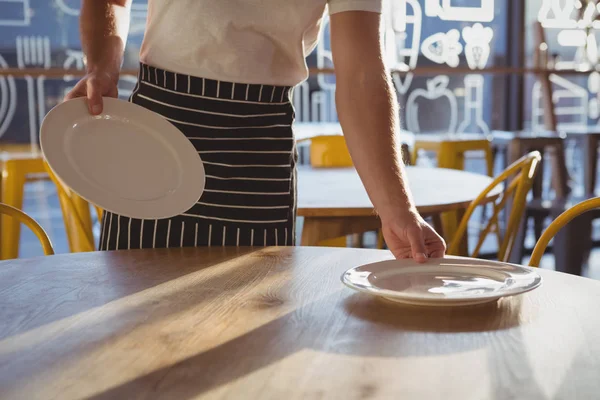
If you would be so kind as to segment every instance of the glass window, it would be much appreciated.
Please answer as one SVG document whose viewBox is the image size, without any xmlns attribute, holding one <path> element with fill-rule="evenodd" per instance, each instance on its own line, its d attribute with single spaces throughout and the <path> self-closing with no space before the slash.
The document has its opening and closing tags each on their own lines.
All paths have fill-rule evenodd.
<svg viewBox="0 0 600 400">
<path fill-rule="evenodd" d="M 416 0 L 389 0 L 384 3 L 383 28 L 386 62 L 393 71 L 393 79 L 401 107 L 401 118 L 403 127 L 416 133 L 437 131 L 452 132 L 485 132 L 501 127 L 506 87 L 504 77 L 478 73 L 481 69 L 506 65 L 507 43 L 506 27 L 507 23 L 506 0 L 430 0 L 425 2 Z M 335 80 L 332 76 L 320 75 L 312 77 L 295 91 L 295 102 L 299 122 L 337 122 L 334 100 Z M 308 60 L 309 66 L 319 68 L 332 68 L 329 41 L 329 24 L 325 22 L 320 44 Z M 443 73 L 425 73 L 434 69 Z M 457 73 L 458 69 L 467 73 Z"/>
<path fill-rule="evenodd" d="M 79 35 L 79 12 L 80 0 L 0 0 L 0 69 L 9 68 L 25 69 L 30 68 L 43 69 L 58 68 L 83 70 L 84 66 Z M 67 76 L 57 79 L 40 76 L 21 78 L 16 78 L 0 76 L 0 141 L 5 142 L 25 143 L 37 141 L 39 127 L 46 112 L 60 102 L 68 90 L 78 81 L 78 77 Z M 134 0 L 132 7 L 132 23 L 126 50 L 124 68 L 135 68 L 138 61 L 138 55 L 146 20 L 147 4 L 145 0 Z M 122 76 L 119 84 L 121 97 L 128 98 L 135 83 L 135 77 Z"/>
<path fill-rule="evenodd" d="M 525 12 L 525 44 L 526 64 L 530 67 L 534 67 L 534 56 L 537 46 L 535 24 L 541 22 L 547 44 L 548 67 L 558 70 L 570 70 L 589 71 L 598 61 L 598 31 L 600 21 L 596 21 L 600 11 L 595 1 L 580 0 L 576 1 L 540 0 L 527 0 Z M 567 73 L 550 75 L 553 91 L 554 111 L 557 117 L 558 129 L 577 129 L 598 124 L 600 115 L 599 95 L 600 91 L 600 75 L 596 72 L 580 74 Z M 535 75 L 528 74 L 526 78 L 525 93 L 525 127 L 534 130 L 544 130 L 543 116 L 544 112 L 540 85 Z"/>
</svg>

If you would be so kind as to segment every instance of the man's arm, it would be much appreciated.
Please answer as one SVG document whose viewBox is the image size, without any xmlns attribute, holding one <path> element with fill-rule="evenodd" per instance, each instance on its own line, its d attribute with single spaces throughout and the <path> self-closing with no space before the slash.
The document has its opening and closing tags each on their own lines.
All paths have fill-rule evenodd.
<svg viewBox="0 0 600 400">
<path fill-rule="evenodd" d="M 86 56 L 86 66 L 87 74 L 67 96 L 67 99 L 78 97 L 87 97 L 91 114 L 99 114 L 102 110 L 102 96 L 117 97 L 117 84 L 129 27 L 131 0 L 82 0 L 80 23 L 80 28 L 82 48 Z"/>
<path fill-rule="evenodd" d="M 83 0 L 80 17 L 80 32 L 82 48 L 87 58 L 87 67 L 88 73 L 97 70 L 118 74 L 121 64 L 129 27 L 129 17 L 131 0 Z"/>
<path fill-rule="evenodd" d="M 400 154 L 398 110 L 396 96 L 383 60 L 382 41 L 380 37 L 380 14 L 360 11 L 349 11 L 331 15 L 331 42 L 337 82 L 336 100 L 339 117 L 353 161 L 365 187 L 382 221 L 384 228 L 389 227 L 386 237 L 389 246 L 397 239 L 408 243 L 411 256 L 420 260 L 428 256 L 441 256 L 439 249 L 443 243 L 438 235 L 431 236 L 430 228 L 418 215 L 404 176 L 403 165 Z M 428 240 L 435 244 L 435 250 L 428 249 Z M 401 251 L 390 246 L 391 250 L 400 255 Z M 402 247 L 400 243 L 395 243 L 395 247 Z"/>
</svg>

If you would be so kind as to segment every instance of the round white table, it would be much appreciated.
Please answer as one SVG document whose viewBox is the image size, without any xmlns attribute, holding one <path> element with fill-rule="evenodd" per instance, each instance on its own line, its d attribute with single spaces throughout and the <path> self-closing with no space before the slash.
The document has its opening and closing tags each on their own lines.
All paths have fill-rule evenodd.
<svg viewBox="0 0 600 400">
<path fill-rule="evenodd" d="M 298 167 L 298 216 L 304 217 L 301 245 L 316 245 L 322 240 L 380 229 L 380 222 L 375 215 L 373 206 L 356 171 L 352 168 L 332 169 L 327 168 L 319 169 L 308 167 Z M 408 182 L 418 210 L 423 216 L 439 216 L 442 212 L 457 211 L 459 218 L 473 200 L 492 183 L 493 179 L 485 175 L 458 170 L 437 168 L 406 167 Z M 486 201 L 493 201 L 502 191 L 502 186 L 498 186 L 487 196 Z"/>
</svg>

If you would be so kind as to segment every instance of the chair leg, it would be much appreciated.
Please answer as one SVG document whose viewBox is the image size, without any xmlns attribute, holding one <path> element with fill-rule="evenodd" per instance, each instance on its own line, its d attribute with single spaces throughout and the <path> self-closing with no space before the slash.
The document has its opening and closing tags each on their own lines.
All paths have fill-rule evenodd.
<svg viewBox="0 0 600 400">
<path fill-rule="evenodd" d="M 454 239 L 460 222 L 464 216 L 466 210 L 462 209 L 461 210 L 451 211 L 443 213 L 441 217 L 443 228 L 444 235 L 443 236 L 446 243 L 451 243 Z M 468 228 L 461 240 L 458 252 L 458 254 L 453 254 L 451 255 L 465 256 L 469 256 L 468 251 Z"/>
<path fill-rule="evenodd" d="M 508 261 L 515 264 L 522 264 L 525 253 L 525 241 L 529 216 L 524 215 L 521 220 L 519 226 L 518 231 L 513 244 Z"/>
<path fill-rule="evenodd" d="M 80 252 L 93 251 L 95 248 L 89 248 L 90 245 L 86 236 L 93 238 L 93 229 L 90 208 L 89 203 L 78 196 L 73 196 L 72 199 L 75 210 L 74 210 L 79 216 L 81 223 L 77 223 L 74 218 L 70 218 L 70 224 L 75 231 L 79 233 L 74 239 L 74 248 L 71 249 L 72 252 Z"/>
<path fill-rule="evenodd" d="M 23 208 L 23 194 L 26 180 L 26 176 L 18 171 L 16 164 L 11 160 L 7 160 L 4 165 L 4 169 L 2 179 L 2 199 L 4 203 L 20 210 Z M 3 216 L 1 219 L 1 225 L 0 254 L 4 260 L 18 258 L 19 254 L 20 228 L 20 222 L 14 218 Z"/>
<path fill-rule="evenodd" d="M 351 247 L 356 248 L 363 248 L 364 246 L 364 234 L 353 234 L 350 239 L 351 241 Z"/>
<path fill-rule="evenodd" d="M 385 239 L 383 235 L 381 228 L 377 233 L 378 234 L 377 247 L 379 249 L 385 249 L 386 247 Z"/>
<path fill-rule="evenodd" d="M 592 229 L 592 219 L 584 214 L 577 217 L 559 231 L 553 240 L 553 251 L 555 258 L 555 269 L 558 271 L 576 275 L 582 275 L 583 271 L 583 267 L 588 258 L 592 243 L 591 237 Z"/>
<path fill-rule="evenodd" d="M 440 214 L 436 214 L 432 216 L 432 221 L 433 227 L 438 234 L 443 237 L 444 237 L 444 231 L 442 219 Z"/>
<path fill-rule="evenodd" d="M 493 177 L 494 175 L 494 162 L 495 158 L 494 153 L 490 147 L 489 149 L 485 150 L 486 167 L 488 176 Z"/>
</svg>

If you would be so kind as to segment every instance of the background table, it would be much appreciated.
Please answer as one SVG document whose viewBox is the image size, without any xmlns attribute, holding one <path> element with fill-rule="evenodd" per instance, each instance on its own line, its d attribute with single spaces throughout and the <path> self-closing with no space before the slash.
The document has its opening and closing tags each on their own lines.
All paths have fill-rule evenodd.
<svg viewBox="0 0 600 400">
<path fill-rule="evenodd" d="M 581 161 L 583 172 L 583 182 L 584 194 L 587 196 L 593 196 L 596 188 L 598 160 L 598 150 L 600 143 L 600 127 L 596 126 L 594 127 L 587 127 L 583 129 L 570 129 L 563 132 L 569 140 L 575 140 L 577 144 L 582 151 L 582 157 Z"/>
<path fill-rule="evenodd" d="M 373 206 L 355 169 L 315 169 L 308 167 L 298 167 L 298 215 L 304 217 L 301 245 L 315 245 L 322 240 L 380 229 L 380 222 L 375 216 Z M 464 211 L 468 206 L 494 179 L 484 175 L 457 170 L 436 168 L 406 167 L 408 181 L 418 210 L 424 216 L 437 216 L 444 212 L 457 210 Z M 486 200 L 491 201 L 501 193 L 502 187 L 498 186 Z M 459 218 L 463 215 L 459 212 Z"/>
<path fill-rule="evenodd" d="M 77 254 L 0 262 L 0 399 L 71 399 L 210 398 L 255 399 L 305 398 L 434 399 L 593 399 L 600 393 L 600 312 L 600 282 L 543 270 L 544 285 L 530 293 L 484 306 L 461 309 L 406 308 L 359 294 L 341 285 L 339 277 L 348 267 L 390 258 L 386 251 L 326 248 L 186 249 Z"/>
</svg>

